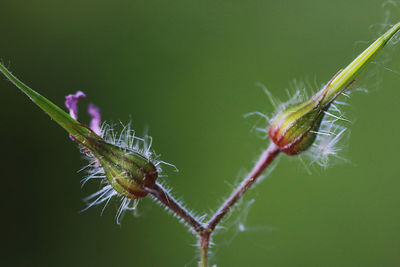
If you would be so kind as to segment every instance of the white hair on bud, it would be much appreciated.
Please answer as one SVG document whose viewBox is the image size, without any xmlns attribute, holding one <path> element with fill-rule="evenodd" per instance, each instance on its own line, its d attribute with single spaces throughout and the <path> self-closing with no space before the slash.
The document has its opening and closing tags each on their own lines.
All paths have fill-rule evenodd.
<svg viewBox="0 0 400 267">
<path fill-rule="evenodd" d="M 343 148 L 340 143 L 347 131 L 346 123 L 347 124 L 352 122 L 345 118 L 340 106 L 347 106 L 348 104 L 342 98 L 342 101 L 334 101 L 330 106 L 328 110 L 324 112 L 325 114 L 318 131 L 314 132 L 317 136 L 310 149 L 303 153 L 309 160 L 309 165 L 316 164 L 326 169 L 332 161 L 332 158 L 343 160 L 346 160 L 338 154 Z M 357 90 L 355 87 L 354 89 L 350 89 L 345 97 L 349 97 L 352 91 Z M 311 172 L 308 168 L 307 172 Z"/>
<path fill-rule="evenodd" d="M 253 116 L 257 116 L 262 119 L 262 127 L 258 127 L 260 120 L 251 129 L 264 135 L 261 135 L 265 138 L 269 137 L 268 136 L 268 125 L 272 122 L 276 115 L 290 106 L 298 104 L 308 99 L 308 93 L 306 92 L 306 88 L 303 82 L 299 82 L 295 78 L 290 85 L 289 89 L 286 90 L 289 100 L 285 102 L 283 102 L 274 97 L 264 84 L 257 82 L 256 86 L 260 87 L 267 96 L 270 103 L 274 110 L 273 114 L 267 114 L 262 112 L 256 111 L 250 112 L 243 115 L 244 119 Z M 268 124 L 266 128 L 265 122 Z"/>
<path fill-rule="evenodd" d="M 88 204 L 81 212 L 85 211 L 91 207 L 105 203 L 102 209 L 101 215 L 102 214 L 112 198 L 117 198 L 121 203 L 118 209 L 115 218 L 119 225 L 126 211 L 135 211 L 139 201 L 136 199 L 131 199 L 124 196 L 115 191 L 113 187 L 109 183 L 106 177 L 105 172 L 95 156 L 89 151 L 85 147 L 81 146 L 80 148 L 83 155 L 89 162 L 88 164 L 79 170 L 79 172 L 85 170 L 87 174 L 87 176 L 81 180 L 82 187 L 88 182 L 92 180 L 96 180 L 100 181 L 101 189 L 85 198 L 84 201 Z M 122 126 L 122 130 L 118 134 L 115 130 L 113 126 L 107 123 L 103 123 L 101 129 L 100 135 L 104 140 L 104 141 L 121 148 L 127 152 L 125 153 L 137 153 L 149 160 L 156 167 L 159 178 L 168 176 L 161 174 L 163 165 L 171 167 L 178 171 L 178 170 L 173 164 L 160 160 L 159 159 L 160 155 L 155 154 L 151 148 L 152 144 L 152 138 L 146 135 L 143 138 L 137 137 L 131 127 L 130 123 Z"/>
<path fill-rule="evenodd" d="M 317 136 L 311 148 L 301 154 L 297 158 L 301 160 L 307 171 L 311 173 L 309 166 L 315 164 L 327 169 L 332 158 L 346 160 L 337 154 L 344 148 L 339 144 L 348 131 L 345 125 L 352 122 L 344 116 L 341 107 L 350 105 L 346 101 L 354 91 L 367 91 L 358 87 L 348 88 L 347 94 L 331 103 L 330 108 L 326 111 L 319 130 L 314 132 Z M 289 101 L 282 102 L 272 96 L 272 93 L 268 91 L 266 87 L 258 83 L 266 94 L 275 112 L 271 115 L 260 112 L 252 112 L 244 115 L 245 118 L 256 115 L 262 118 L 264 122 L 270 123 L 276 115 L 290 107 L 307 101 L 314 92 L 318 92 L 325 84 L 317 82 L 315 76 L 313 82 L 303 82 L 295 79 L 290 83 L 289 88 L 286 90 Z M 268 137 L 268 126 L 263 123 L 262 127 L 256 126 L 252 127 L 257 131 L 262 132 L 265 137 Z M 309 160 L 303 161 L 304 157 Z"/>
</svg>

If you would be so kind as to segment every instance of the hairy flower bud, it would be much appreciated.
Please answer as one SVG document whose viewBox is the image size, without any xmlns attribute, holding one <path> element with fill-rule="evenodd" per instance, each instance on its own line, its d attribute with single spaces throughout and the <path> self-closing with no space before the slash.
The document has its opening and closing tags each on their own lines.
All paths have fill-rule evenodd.
<svg viewBox="0 0 400 267">
<path fill-rule="evenodd" d="M 104 170 L 105 175 L 110 184 L 117 192 L 126 197 L 133 199 L 145 197 L 148 194 L 144 187 L 152 187 L 155 183 L 158 176 L 158 172 L 156 167 L 150 160 L 139 153 L 130 149 L 117 146 L 107 142 L 93 133 L 94 134 L 86 135 L 85 141 L 81 144 L 89 149 L 100 164 Z"/>
<path fill-rule="evenodd" d="M 279 147 L 281 151 L 289 155 L 296 155 L 306 150 L 312 145 L 316 138 L 320 127 L 326 113 L 334 100 L 341 94 L 348 89 L 359 73 L 370 61 L 374 55 L 383 48 L 386 44 L 400 28 L 399 22 L 390 29 L 373 43 L 343 70 L 339 71 L 323 89 L 316 94 L 310 99 L 302 103 L 288 108 L 278 113 L 272 121 L 268 130 L 271 140 Z"/>
<path fill-rule="evenodd" d="M 321 124 L 325 111 L 329 108 L 329 104 L 323 104 L 322 101 L 325 95 L 318 96 L 306 102 L 287 109 L 277 115 L 269 127 L 269 135 L 272 141 L 279 147 L 281 151 L 289 155 L 296 155 L 308 149 L 312 144 L 316 138 L 316 134 Z"/>
<path fill-rule="evenodd" d="M 158 176 L 158 172 L 156 167 L 148 158 L 137 151 L 133 150 L 128 147 L 122 146 L 117 143 L 111 143 L 103 139 L 100 126 L 101 121 L 100 110 L 92 104 L 89 104 L 88 111 L 92 118 L 90 128 L 84 125 L 76 124 L 71 127 L 75 130 L 76 134 L 69 136 L 74 140 L 86 148 L 88 153 L 90 152 L 95 164 L 101 166 L 101 171 L 107 180 L 109 184 L 116 192 L 125 197 L 131 199 L 136 199 L 144 197 L 148 194 L 145 188 L 153 187 Z M 77 109 L 78 99 L 86 97 L 83 92 L 79 91 L 78 92 L 67 96 L 65 104 L 73 118 L 77 119 L 78 114 Z M 85 131 L 80 130 L 85 129 Z"/>
</svg>

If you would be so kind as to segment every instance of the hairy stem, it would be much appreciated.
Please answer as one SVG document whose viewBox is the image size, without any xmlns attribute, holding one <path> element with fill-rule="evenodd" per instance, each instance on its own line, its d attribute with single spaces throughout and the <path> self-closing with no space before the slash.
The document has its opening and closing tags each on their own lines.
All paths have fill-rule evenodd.
<svg viewBox="0 0 400 267">
<path fill-rule="evenodd" d="M 212 232 L 211 232 L 207 231 L 209 232 L 204 232 L 200 237 L 200 264 L 199 262 L 200 267 L 207 267 L 208 265 L 208 254 L 210 239 Z"/>
<path fill-rule="evenodd" d="M 267 149 L 260 157 L 256 164 L 248 175 L 239 186 L 231 195 L 221 206 L 212 218 L 208 221 L 206 229 L 210 231 L 213 231 L 217 225 L 221 220 L 229 211 L 246 191 L 251 187 L 260 175 L 264 170 L 274 159 L 278 155 L 280 151 L 278 147 L 273 143 L 271 142 L 270 146 Z"/>
<path fill-rule="evenodd" d="M 200 235 L 199 241 L 200 251 L 200 267 L 208 267 L 208 256 L 211 237 L 217 225 L 223 218 L 233 207 L 245 192 L 255 183 L 262 173 L 276 157 L 280 151 L 278 147 L 272 143 L 270 145 L 260 157 L 250 173 L 248 175 L 238 187 L 231 195 L 221 206 L 209 221 L 204 226 L 183 207 L 160 185 L 156 183 L 153 187 L 145 189 L 164 205 L 172 211 L 173 211 L 175 215 L 185 221 L 192 228 L 195 233 Z"/>
<path fill-rule="evenodd" d="M 257 179 L 261 174 L 270 164 L 276 157 L 280 151 L 278 147 L 273 143 L 271 142 L 270 146 L 266 150 L 260 157 L 256 164 L 248 175 L 239 186 L 231 195 L 221 206 L 218 210 L 213 216 L 207 223 L 204 231 L 200 237 L 200 258 L 200 267 L 208 267 L 208 253 L 210 240 L 213 232 L 218 224 L 223 218 L 232 208 L 246 191 L 257 181 Z"/>
<path fill-rule="evenodd" d="M 204 228 L 201 223 L 197 220 L 183 207 L 170 195 L 168 193 L 162 186 L 156 183 L 153 187 L 149 188 L 146 188 L 149 193 L 150 193 L 163 204 L 168 208 L 173 211 L 175 215 L 185 221 L 188 225 L 192 227 L 195 233 L 200 233 L 204 232 Z"/>
</svg>

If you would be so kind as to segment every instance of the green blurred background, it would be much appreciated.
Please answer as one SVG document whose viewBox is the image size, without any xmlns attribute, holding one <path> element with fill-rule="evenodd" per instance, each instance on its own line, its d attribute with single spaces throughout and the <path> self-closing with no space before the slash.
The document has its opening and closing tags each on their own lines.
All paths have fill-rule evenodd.
<svg viewBox="0 0 400 267">
<path fill-rule="evenodd" d="M 65 95 L 82 89 L 89 97 L 81 103 L 81 122 L 87 122 L 86 106 L 90 101 L 101 107 L 104 120 L 132 122 L 139 135 L 148 125 L 154 140 L 154 147 L 165 161 L 173 163 L 180 169 L 179 174 L 167 167 L 167 181 L 191 208 L 203 214 L 216 208 L 245 173 L 268 142 L 253 128 L 267 126 L 256 118 L 244 119 L 242 115 L 252 111 L 273 112 L 270 102 L 255 82 L 264 83 L 276 97 L 286 100 L 286 89 L 294 79 L 313 82 L 326 82 L 339 68 L 344 66 L 386 27 L 380 24 L 400 21 L 400 3 L 383 5 L 381 1 L 221 1 L 167 1 L 97 0 L 71 1 L 49 0 L 19 1 L 3 0 L 0 4 L 1 39 L 0 58 L 19 78 L 62 107 Z M 215 239 L 212 262 L 220 266 L 400 266 L 400 181 L 399 176 L 400 48 L 393 44 L 376 61 L 357 84 L 370 89 L 369 94 L 355 93 L 345 111 L 353 123 L 347 124 L 352 135 L 342 143 L 347 148 L 341 155 L 347 159 L 325 170 L 313 165 L 311 176 L 297 159 L 281 156 L 278 166 L 270 176 L 245 196 L 243 204 L 224 224 Z M 79 213 L 85 205 L 81 199 L 99 189 L 95 182 L 81 190 L 80 183 L 83 173 L 76 173 L 84 164 L 76 146 L 60 128 L 9 83 L 1 77 L 2 107 L 1 117 L 2 179 L 2 266 L 196 266 L 196 239 L 178 221 L 147 198 L 139 204 L 138 217 L 126 214 L 120 227 L 114 220 L 118 202 L 113 202 L 100 217 L 101 206 Z"/>
</svg>

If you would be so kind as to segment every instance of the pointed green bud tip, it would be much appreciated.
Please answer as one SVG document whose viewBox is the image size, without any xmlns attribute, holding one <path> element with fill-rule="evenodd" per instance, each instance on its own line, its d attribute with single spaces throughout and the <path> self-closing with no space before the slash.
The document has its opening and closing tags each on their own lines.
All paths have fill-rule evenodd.
<svg viewBox="0 0 400 267">
<path fill-rule="evenodd" d="M 88 111 L 92 118 L 90 128 L 77 122 L 78 117 L 77 108 L 78 99 L 86 97 L 84 93 L 79 91 L 75 94 L 69 95 L 66 98 L 65 104 L 71 114 L 65 112 L 49 100 L 29 87 L 13 75 L 5 66 L 0 63 L 0 72 L 4 74 L 14 85 L 24 93 L 41 109 L 69 133 L 71 138 L 85 148 L 85 154 L 91 158 L 91 164 L 97 168 L 96 172 L 105 176 L 108 181 L 110 186 L 118 193 L 123 196 L 130 199 L 138 199 L 146 196 L 147 192 L 146 188 L 150 188 L 155 184 L 160 168 L 151 162 L 151 152 L 147 148 L 140 150 L 132 146 L 135 142 L 135 137 L 126 130 L 126 136 L 122 136 L 117 140 L 109 138 L 102 133 L 100 127 L 100 112 L 98 108 L 90 103 Z M 103 200 L 113 194 L 101 194 Z M 126 139 L 130 139 L 127 141 L 122 141 Z"/>
<path fill-rule="evenodd" d="M 400 29 L 400 23 L 398 23 L 390 29 L 373 43 L 355 59 L 344 69 L 338 72 L 324 87 L 324 88 L 308 100 L 302 103 L 287 108 L 276 115 L 270 124 L 268 132 L 271 140 L 279 147 L 281 151 L 289 155 L 296 155 L 310 148 L 316 138 L 322 122 L 327 111 L 336 98 L 349 88 L 350 85 L 354 82 L 356 77 L 360 72 L 370 61 L 387 43 Z"/>
</svg>

